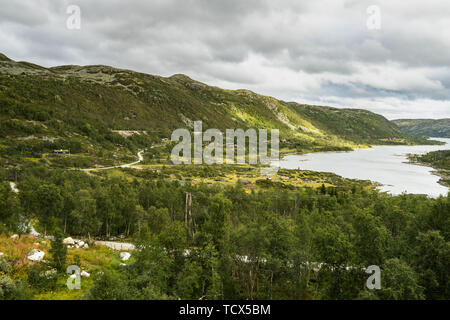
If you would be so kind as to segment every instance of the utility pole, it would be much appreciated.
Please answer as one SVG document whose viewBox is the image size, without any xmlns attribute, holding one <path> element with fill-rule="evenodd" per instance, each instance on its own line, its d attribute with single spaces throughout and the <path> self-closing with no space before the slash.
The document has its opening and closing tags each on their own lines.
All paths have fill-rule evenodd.
<svg viewBox="0 0 450 320">
<path fill-rule="evenodd" d="M 185 227 L 187 228 L 189 236 L 193 236 L 193 230 L 192 232 L 193 227 L 192 214 L 191 216 L 192 202 L 192 193 L 190 192 L 186 192 L 185 211 Z"/>
</svg>

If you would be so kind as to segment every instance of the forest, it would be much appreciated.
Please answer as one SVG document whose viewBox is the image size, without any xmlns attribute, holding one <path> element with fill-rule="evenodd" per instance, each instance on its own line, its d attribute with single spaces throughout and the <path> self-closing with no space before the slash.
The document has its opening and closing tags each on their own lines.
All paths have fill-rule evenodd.
<svg viewBox="0 0 450 320">
<path fill-rule="evenodd" d="M 138 249 L 132 253 L 134 259 L 125 266 L 103 265 L 89 280 L 89 285 L 78 298 L 83 299 L 364 299 L 446 299 L 450 297 L 448 273 L 450 266 L 450 197 L 430 198 L 419 195 L 389 196 L 357 182 L 333 186 L 285 188 L 269 183 L 250 189 L 238 182 L 234 185 L 181 183 L 157 178 L 145 179 L 113 177 L 35 166 L 19 174 L 17 183 L 20 193 L 14 193 L 5 179 L 0 185 L 0 234 L 25 233 L 21 226 L 31 223 L 42 233 L 56 235 L 50 246 L 50 262 L 30 265 L 0 257 L 0 299 L 24 299 L 45 293 L 52 297 L 55 291 L 65 291 L 65 267 L 73 262 L 83 265 L 83 260 L 75 253 L 70 260 L 60 239 L 69 235 L 85 239 L 125 239 L 133 242 Z M 381 290 L 370 290 L 365 287 L 368 276 L 363 270 L 371 265 L 379 265 L 382 271 Z M 187 194 L 191 195 L 192 201 L 188 208 L 186 200 Z"/>
</svg>

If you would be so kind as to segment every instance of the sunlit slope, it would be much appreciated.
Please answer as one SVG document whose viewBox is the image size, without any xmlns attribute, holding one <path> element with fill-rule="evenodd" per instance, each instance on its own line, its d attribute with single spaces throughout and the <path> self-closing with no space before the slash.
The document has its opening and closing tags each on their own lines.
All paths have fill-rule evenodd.
<svg viewBox="0 0 450 320">
<path fill-rule="evenodd" d="M 279 128 L 283 147 L 299 151 L 336 150 L 354 148 L 361 144 L 406 143 L 414 141 L 384 118 L 369 111 L 308 106 L 285 102 L 246 90 L 227 90 L 207 85 L 183 75 L 164 77 L 104 66 L 65 66 L 46 68 L 25 62 L 16 62 L 0 54 L 0 156 L 7 157 L 15 156 L 37 158 L 55 149 L 68 148 L 74 153 L 86 153 L 100 157 L 130 157 L 137 149 L 166 137 L 176 128 L 191 128 L 194 120 L 203 120 L 203 128 L 217 128 L 223 130 L 230 128 Z M 142 134 L 124 138 L 115 130 L 139 130 Z M 121 145 L 120 154 L 111 154 Z"/>
</svg>

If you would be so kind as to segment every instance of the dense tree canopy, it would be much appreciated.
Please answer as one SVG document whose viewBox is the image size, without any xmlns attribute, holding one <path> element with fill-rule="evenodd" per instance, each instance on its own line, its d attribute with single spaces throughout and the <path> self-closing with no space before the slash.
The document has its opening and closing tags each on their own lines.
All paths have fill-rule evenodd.
<svg viewBox="0 0 450 320">
<path fill-rule="evenodd" d="M 20 195 L 16 196 L 5 181 L 0 184 L 0 225 L 3 230 L 13 230 L 25 220 L 39 221 L 38 228 L 50 235 L 61 229 L 74 236 L 105 238 L 116 236 L 132 237 L 140 249 L 134 262 L 118 272 L 106 272 L 99 276 L 87 297 L 94 299 L 158 299 L 163 298 L 214 299 L 446 299 L 450 297 L 448 273 L 450 260 L 449 228 L 450 224 L 450 196 L 433 199 L 418 195 L 391 196 L 361 188 L 303 188 L 288 190 L 274 186 L 248 192 L 239 184 L 232 186 L 199 184 L 195 185 L 159 180 L 142 181 L 99 177 L 79 172 L 36 168 L 19 177 Z M 370 265 L 379 265 L 382 271 L 382 289 L 370 291 L 365 286 L 368 275 L 363 270 Z M 192 194 L 192 204 L 187 208 L 186 193 Z"/>
</svg>

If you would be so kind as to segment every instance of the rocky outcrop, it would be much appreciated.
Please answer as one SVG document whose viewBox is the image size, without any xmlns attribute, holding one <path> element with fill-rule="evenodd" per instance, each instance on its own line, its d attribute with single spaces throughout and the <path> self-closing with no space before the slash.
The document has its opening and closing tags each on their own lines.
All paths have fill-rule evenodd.
<svg viewBox="0 0 450 320">
<path fill-rule="evenodd" d="M 43 251 L 35 249 L 34 249 L 27 254 L 27 259 L 31 261 L 37 262 L 42 261 L 43 258 L 45 254 Z"/>
</svg>

